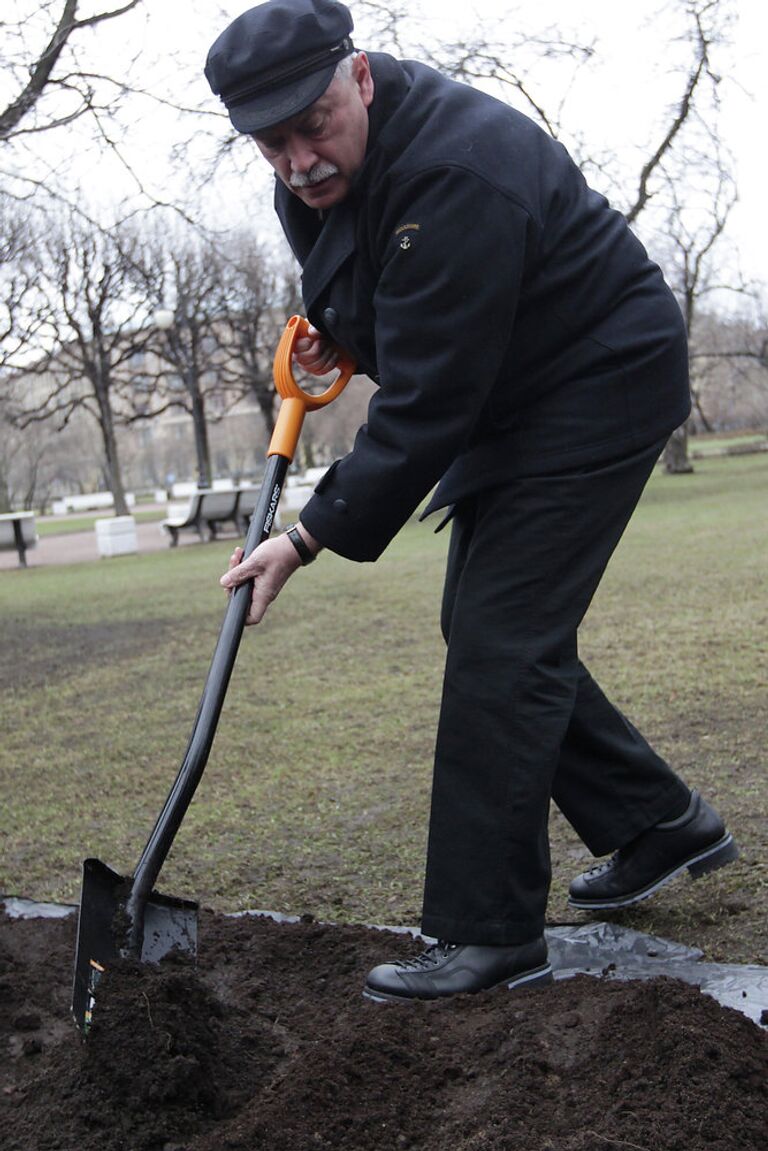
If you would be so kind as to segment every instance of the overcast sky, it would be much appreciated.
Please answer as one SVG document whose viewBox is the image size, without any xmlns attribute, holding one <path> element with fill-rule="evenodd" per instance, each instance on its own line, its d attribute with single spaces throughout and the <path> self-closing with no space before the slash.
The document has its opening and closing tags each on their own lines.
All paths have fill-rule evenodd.
<svg viewBox="0 0 768 1151">
<path fill-rule="evenodd" d="M 664 122 L 664 108 L 679 98 L 682 80 L 673 69 L 685 56 L 671 38 L 680 26 L 660 18 L 661 0 L 522 0 L 513 8 L 496 0 L 476 4 L 443 0 L 418 0 L 408 7 L 408 49 L 416 55 L 420 44 L 461 39 L 462 33 L 499 26 L 501 36 L 519 29 L 532 33 L 554 25 L 584 43 L 595 42 L 596 54 L 571 85 L 571 66 L 543 61 L 532 70 L 531 81 L 543 106 L 553 109 L 568 91 L 562 118 L 564 143 L 575 151 L 583 143 L 592 155 L 605 151 L 627 155 L 630 172 L 633 144 L 658 143 L 651 128 Z M 201 73 L 208 47 L 225 25 L 249 5 L 220 0 L 145 0 L 143 11 L 102 26 L 90 44 L 82 43 L 89 56 L 97 43 L 104 72 L 125 72 L 140 85 L 151 76 L 154 93 L 204 105 L 211 114 L 220 111 Z M 734 212 L 732 233 L 746 274 L 768 281 L 768 229 L 765 225 L 766 150 L 764 141 L 768 119 L 768 73 L 765 46 L 768 41 L 768 3 L 764 0 L 735 0 L 740 19 L 733 31 L 733 48 L 721 56 L 723 133 L 734 157 L 741 201 Z M 133 104 L 122 145 L 156 195 L 182 196 L 182 186 L 167 172 L 164 159 L 172 143 L 192 131 L 175 114 L 145 102 Z M 244 177 L 212 192 L 220 218 L 255 217 L 267 228 L 273 227 L 266 195 L 254 196 L 268 181 L 256 155 Z M 125 174 L 90 148 L 70 144 L 59 162 L 77 173 L 87 195 L 106 197 L 131 185 Z M 226 134 L 227 121 L 210 116 L 205 123 L 217 136 Z M 356 43 L 366 47 L 364 27 L 358 18 Z M 106 7 L 102 2 L 82 0 L 82 11 Z M 240 148 L 241 170 L 250 152 Z M 602 191 L 598 178 L 590 181 Z"/>
</svg>

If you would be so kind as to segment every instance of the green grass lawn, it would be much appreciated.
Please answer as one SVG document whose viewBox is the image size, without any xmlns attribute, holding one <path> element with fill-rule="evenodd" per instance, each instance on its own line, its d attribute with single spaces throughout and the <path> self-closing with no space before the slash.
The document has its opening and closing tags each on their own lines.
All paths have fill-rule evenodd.
<svg viewBox="0 0 768 1151">
<path fill-rule="evenodd" d="M 732 452 L 736 454 L 753 450 L 765 450 L 768 439 L 768 435 L 764 431 L 751 433 L 736 432 L 730 433 L 706 433 L 690 437 L 689 442 L 689 449 L 695 457 Z"/>
<path fill-rule="evenodd" d="M 329 554 L 294 577 L 262 626 L 245 634 L 207 771 L 161 876 L 160 888 L 223 910 L 257 907 L 347 921 L 418 923 L 432 755 L 443 656 L 437 621 L 447 535 L 410 523 L 377 565 L 353 565 Z M 93 854 L 120 871 L 131 872 L 181 762 L 226 603 L 216 581 L 232 548 L 230 541 L 85 564 L 0 572 L 0 665 L 4 687 L 0 774 L 0 890 L 39 899 L 77 900 L 82 858 Z M 699 883 L 680 881 L 618 921 L 702 947 L 711 958 L 768 963 L 768 809 L 764 778 L 764 749 L 768 741 L 767 686 L 768 457 L 748 456 L 701 461 L 689 477 L 654 476 L 582 628 L 582 656 L 608 691 L 692 785 L 699 786 L 721 808 L 743 849 L 739 863 Z M 553 883 L 549 921 L 582 921 L 564 902 L 568 880 L 591 859 L 560 815 L 552 813 Z"/>
</svg>

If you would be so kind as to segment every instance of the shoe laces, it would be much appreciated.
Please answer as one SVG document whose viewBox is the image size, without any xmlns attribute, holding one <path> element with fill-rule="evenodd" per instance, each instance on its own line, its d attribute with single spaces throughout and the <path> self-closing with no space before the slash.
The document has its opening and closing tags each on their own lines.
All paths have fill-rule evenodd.
<svg viewBox="0 0 768 1151">
<path fill-rule="evenodd" d="M 430 945 L 420 954 L 412 959 L 400 961 L 398 965 L 402 968 L 412 970 L 424 970 L 435 966 L 446 957 L 449 952 L 455 949 L 459 945 L 439 940 L 435 943 Z"/>
<path fill-rule="evenodd" d="M 608 860 L 604 860 L 592 866 L 586 873 L 588 877 L 595 877 L 613 869 L 619 861 L 619 852 L 615 851 Z"/>
</svg>

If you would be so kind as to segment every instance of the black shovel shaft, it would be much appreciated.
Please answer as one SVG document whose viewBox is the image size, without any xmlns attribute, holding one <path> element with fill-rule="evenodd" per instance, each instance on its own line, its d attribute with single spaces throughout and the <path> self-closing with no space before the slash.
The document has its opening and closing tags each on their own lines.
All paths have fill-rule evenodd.
<svg viewBox="0 0 768 1151">
<path fill-rule="evenodd" d="M 141 953 L 144 924 L 144 908 L 176 834 L 197 788 L 206 766 L 248 613 L 253 586 L 250 580 L 235 589 L 230 598 L 211 663 L 186 753 L 171 790 L 138 862 L 126 906 L 129 923 L 126 952 L 138 958 Z M 270 533 L 290 461 L 281 455 L 270 455 L 268 459 L 261 491 L 244 544 L 244 552 L 247 557 Z"/>
</svg>

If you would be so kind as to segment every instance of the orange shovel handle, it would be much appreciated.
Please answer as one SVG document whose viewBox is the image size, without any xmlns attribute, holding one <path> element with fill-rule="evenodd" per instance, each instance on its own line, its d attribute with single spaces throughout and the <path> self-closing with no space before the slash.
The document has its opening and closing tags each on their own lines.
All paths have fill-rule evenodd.
<svg viewBox="0 0 768 1151">
<path fill-rule="evenodd" d="M 336 366 L 339 370 L 339 375 L 325 391 L 316 395 L 304 391 L 293 378 L 292 361 L 296 339 L 309 336 L 309 322 L 296 314 L 289 319 L 274 356 L 273 372 L 276 389 L 281 397 L 281 404 L 276 424 L 267 453 L 268 456 L 279 455 L 291 461 L 295 453 L 306 412 L 323 407 L 332 402 L 342 391 L 355 371 L 356 364 L 340 349 Z"/>
</svg>

